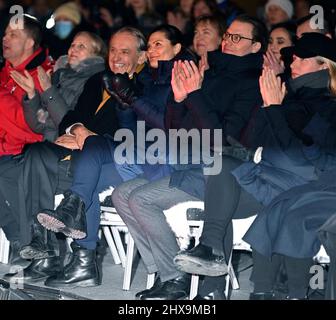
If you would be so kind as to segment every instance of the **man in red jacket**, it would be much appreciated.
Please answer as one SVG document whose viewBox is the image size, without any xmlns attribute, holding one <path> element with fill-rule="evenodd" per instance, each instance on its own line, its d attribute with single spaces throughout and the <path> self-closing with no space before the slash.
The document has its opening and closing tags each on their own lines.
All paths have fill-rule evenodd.
<svg viewBox="0 0 336 320">
<path fill-rule="evenodd" d="M 51 69 L 53 63 L 48 59 L 46 50 L 40 47 L 42 39 L 42 28 L 36 19 L 27 15 L 23 15 L 24 29 L 19 29 L 10 23 L 7 27 L 2 42 L 5 63 L 3 67 L 0 71 L 0 177 L 5 172 L 8 177 L 12 172 L 16 177 L 17 168 L 20 164 L 21 160 L 19 155 L 22 151 L 25 145 L 37 142 L 43 140 L 43 136 L 33 132 L 25 121 L 22 104 L 26 92 L 12 79 L 11 75 L 13 71 L 24 73 L 28 73 L 33 77 L 37 90 L 42 90 L 38 77 L 37 67 L 40 66 L 47 71 Z M 18 258 L 18 250 L 21 246 L 18 241 L 14 236 L 19 226 L 19 222 L 14 219 L 8 207 L 8 203 L 2 196 L 0 199 L 0 226 L 4 231 L 8 239 L 11 243 L 11 257 L 10 262 L 14 262 L 15 258 Z M 10 186 L 6 184 L 2 186 L 11 192 Z"/>
<path fill-rule="evenodd" d="M 0 70 L 0 156 L 20 154 L 25 144 L 40 141 L 44 138 L 40 135 L 35 133 L 30 129 L 25 120 L 22 105 L 22 100 L 25 93 L 23 89 L 19 87 L 11 77 L 11 72 L 16 71 L 22 73 L 29 72 L 35 82 L 35 86 L 39 91 L 41 88 L 38 78 L 37 67 L 41 66 L 46 70 L 50 69 L 52 65 L 45 52 L 40 46 L 42 39 L 42 30 L 40 25 L 36 19 L 27 15 L 23 15 L 24 29 L 15 28 L 16 26 L 10 23 L 7 27 L 2 41 L 3 51 L 3 57 L 6 59 L 4 67 Z"/>
</svg>

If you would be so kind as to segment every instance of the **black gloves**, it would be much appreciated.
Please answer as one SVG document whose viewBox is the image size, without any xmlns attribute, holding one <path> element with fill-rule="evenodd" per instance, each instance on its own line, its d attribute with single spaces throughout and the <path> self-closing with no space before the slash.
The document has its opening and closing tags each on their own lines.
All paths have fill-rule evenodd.
<svg viewBox="0 0 336 320">
<path fill-rule="evenodd" d="M 103 76 L 103 84 L 106 90 L 111 96 L 115 97 L 120 104 L 123 109 L 129 108 L 137 98 L 138 94 L 134 81 L 130 79 L 127 73 L 121 74 L 115 74 L 110 71 L 106 71 Z"/>
<path fill-rule="evenodd" d="M 245 162 L 250 161 L 254 159 L 255 151 L 256 150 L 252 150 L 245 147 L 231 136 L 227 136 L 226 140 L 231 145 L 229 146 L 223 146 L 222 151 L 222 155 L 227 155 Z"/>
</svg>

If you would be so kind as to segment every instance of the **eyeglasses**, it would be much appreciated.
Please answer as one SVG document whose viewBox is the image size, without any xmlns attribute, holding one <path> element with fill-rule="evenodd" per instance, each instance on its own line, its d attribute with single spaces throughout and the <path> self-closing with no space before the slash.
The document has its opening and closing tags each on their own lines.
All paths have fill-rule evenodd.
<svg viewBox="0 0 336 320">
<path fill-rule="evenodd" d="M 226 42 L 230 37 L 231 39 L 231 41 L 236 44 L 240 42 L 241 39 L 252 40 L 250 41 L 254 42 L 254 39 L 249 38 L 241 36 L 242 35 L 237 34 L 233 34 L 226 32 L 223 37 L 223 38 Z"/>
</svg>

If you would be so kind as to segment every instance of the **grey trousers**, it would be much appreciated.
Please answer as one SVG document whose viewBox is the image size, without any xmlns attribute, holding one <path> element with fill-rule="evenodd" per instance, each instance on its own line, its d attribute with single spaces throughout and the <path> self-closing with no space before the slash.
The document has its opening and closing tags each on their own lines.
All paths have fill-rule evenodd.
<svg viewBox="0 0 336 320">
<path fill-rule="evenodd" d="M 176 188 L 169 187 L 170 176 L 153 182 L 140 178 L 135 179 L 124 183 L 117 187 L 113 192 L 112 197 L 115 208 L 127 226 L 134 240 L 147 269 L 148 273 L 158 272 L 161 280 L 164 282 L 172 279 L 182 274 L 174 265 L 173 260 L 179 249 L 175 235 L 168 224 L 163 211 L 179 203 L 187 201 L 197 201 L 198 199 Z"/>
</svg>

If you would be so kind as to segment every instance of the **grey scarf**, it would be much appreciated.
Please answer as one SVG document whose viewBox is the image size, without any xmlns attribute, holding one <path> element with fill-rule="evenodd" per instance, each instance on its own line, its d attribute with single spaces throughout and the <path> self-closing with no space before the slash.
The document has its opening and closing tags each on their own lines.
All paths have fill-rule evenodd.
<svg viewBox="0 0 336 320">
<path fill-rule="evenodd" d="M 86 59 L 82 61 L 77 65 L 72 68 L 68 63 L 68 56 L 61 56 L 57 61 L 55 65 L 54 72 L 51 79 L 53 86 L 56 86 L 64 99 L 69 108 L 69 110 L 73 110 L 76 104 L 78 99 L 82 92 L 85 84 L 88 79 L 95 74 L 104 70 L 105 68 L 105 60 L 101 57 L 94 57 Z"/>
<path fill-rule="evenodd" d="M 325 69 L 326 70 L 322 70 L 315 72 L 309 73 L 299 77 L 298 78 L 289 80 L 288 85 L 288 89 L 293 93 L 297 92 L 300 89 L 304 87 L 312 89 L 315 89 L 328 88 L 330 80 L 329 71 Z"/>
</svg>

